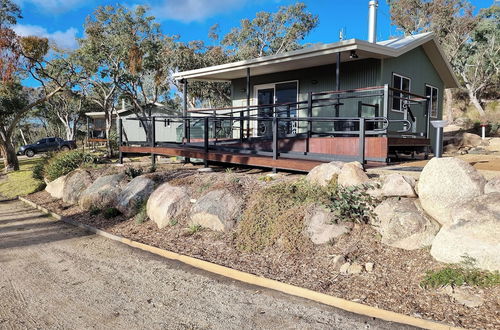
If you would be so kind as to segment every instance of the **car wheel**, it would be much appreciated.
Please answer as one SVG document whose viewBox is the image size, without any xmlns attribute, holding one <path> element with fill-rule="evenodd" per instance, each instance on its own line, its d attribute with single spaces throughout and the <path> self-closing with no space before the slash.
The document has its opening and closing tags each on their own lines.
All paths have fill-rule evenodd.
<svg viewBox="0 0 500 330">
<path fill-rule="evenodd" d="M 25 154 L 26 156 L 31 158 L 32 157 L 36 154 L 35 153 L 33 150 L 29 149 L 25 151 Z"/>
<path fill-rule="evenodd" d="M 63 146 L 59 149 L 62 151 L 68 151 L 69 149 L 69 147 L 67 146 Z"/>
</svg>

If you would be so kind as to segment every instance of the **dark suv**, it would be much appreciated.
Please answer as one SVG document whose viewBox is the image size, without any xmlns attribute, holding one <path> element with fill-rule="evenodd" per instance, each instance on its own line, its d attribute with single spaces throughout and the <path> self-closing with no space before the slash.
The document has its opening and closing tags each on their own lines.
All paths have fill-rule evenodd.
<svg viewBox="0 0 500 330">
<path fill-rule="evenodd" d="M 37 153 L 45 152 L 50 151 L 64 151 L 72 149 L 76 149 L 76 142 L 73 140 L 64 140 L 60 138 L 56 137 L 47 137 L 40 140 L 32 144 L 25 145 L 19 148 L 18 155 L 25 155 L 29 157 L 33 157 Z"/>
</svg>

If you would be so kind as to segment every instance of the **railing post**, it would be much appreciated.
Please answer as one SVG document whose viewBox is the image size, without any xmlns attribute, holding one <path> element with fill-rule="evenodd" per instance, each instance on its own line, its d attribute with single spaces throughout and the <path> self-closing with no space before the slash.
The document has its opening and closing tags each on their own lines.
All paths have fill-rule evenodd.
<svg viewBox="0 0 500 330">
<path fill-rule="evenodd" d="M 121 118 L 119 118 L 118 123 L 119 136 L 118 134 L 119 142 L 118 140 L 119 147 L 119 164 L 123 164 L 123 155 L 122 151 L 123 139 L 123 119 Z"/>
<path fill-rule="evenodd" d="M 241 111 L 240 114 L 240 141 L 243 142 L 244 136 L 244 130 L 243 126 L 244 124 L 243 115 L 243 111 Z"/>
<path fill-rule="evenodd" d="M 365 160 L 365 118 L 361 117 L 359 119 L 359 156 L 360 162 L 364 168 Z"/>
<path fill-rule="evenodd" d="M 312 96 L 313 96 L 312 92 L 308 92 L 307 109 L 307 118 L 308 116 L 307 125 L 306 142 L 306 146 L 305 151 L 307 154 L 310 150 L 310 139 L 312 135 L 312 121 L 309 119 L 312 118 Z"/>
<path fill-rule="evenodd" d="M 279 155 L 278 144 L 278 132 L 279 118 L 276 116 L 274 116 L 272 121 L 273 143 L 272 141 L 273 160 L 277 160 Z M 276 167 L 273 167 L 273 172 L 276 172 Z"/>
<path fill-rule="evenodd" d="M 156 117 L 152 117 L 151 120 L 151 158 L 152 166 L 155 166 L 156 164 L 156 156 L 154 152 L 156 136 Z"/>
<path fill-rule="evenodd" d="M 208 163 L 209 143 L 209 118 L 208 116 L 204 118 L 204 148 L 205 156 L 204 163 L 204 167 L 208 167 Z"/>
</svg>

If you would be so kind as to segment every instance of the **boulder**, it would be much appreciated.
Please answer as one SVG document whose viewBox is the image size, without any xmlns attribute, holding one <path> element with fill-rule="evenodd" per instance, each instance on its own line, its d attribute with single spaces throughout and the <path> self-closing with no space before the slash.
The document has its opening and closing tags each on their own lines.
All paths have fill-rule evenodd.
<svg viewBox="0 0 500 330">
<path fill-rule="evenodd" d="M 63 196 L 62 198 L 64 203 L 73 204 L 78 204 L 81 194 L 94 182 L 89 172 L 85 170 L 78 169 L 66 175 L 66 178 L 63 190 Z"/>
<path fill-rule="evenodd" d="M 330 212 L 319 206 L 312 206 L 306 213 L 304 220 L 305 228 L 304 230 L 307 237 L 309 237 L 314 244 L 323 244 L 327 243 L 332 239 L 336 238 L 344 234 L 349 233 L 351 229 L 346 224 L 338 224 L 332 223 L 334 219 L 334 215 Z"/>
<path fill-rule="evenodd" d="M 382 195 L 385 197 L 415 197 L 417 196 L 414 189 L 416 182 L 414 178 L 408 176 L 404 176 L 399 174 L 391 174 L 386 177 L 383 183 L 382 190 Z"/>
<path fill-rule="evenodd" d="M 382 243 L 391 246 L 407 250 L 413 250 L 423 248 L 431 245 L 433 240 L 439 229 L 439 225 L 432 219 L 425 214 L 421 208 L 417 199 L 397 198 L 388 198 L 376 207 L 374 211 L 377 217 L 373 224 L 376 229 L 382 236 Z"/>
<path fill-rule="evenodd" d="M 209 192 L 197 200 L 195 204 L 191 208 L 191 223 L 201 225 L 202 227 L 217 231 L 227 231 L 233 228 L 236 222 L 237 217 L 241 212 L 243 202 L 241 199 L 225 189 L 215 190 Z"/>
<path fill-rule="evenodd" d="M 456 207 L 466 202 L 470 199 L 483 194 L 486 181 L 484 177 L 472 166 L 468 163 L 460 159 L 451 157 L 449 158 L 434 158 L 430 160 L 421 173 L 418 184 L 418 192 L 423 209 L 442 225 L 450 223 L 451 219 L 451 210 Z"/>
<path fill-rule="evenodd" d="M 352 162 L 350 163 L 346 163 L 342 168 L 338 176 L 338 184 L 346 187 L 349 186 L 355 186 L 363 184 L 368 183 L 370 180 L 367 175 L 364 171 L 362 165 L 358 162 Z"/>
<path fill-rule="evenodd" d="M 190 204 L 186 187 L 173 186 L 168 183 L 164 183 L 157 188 L 150 196 L 147 203 L 147 214 L 150 219 L 155 222 L 160 229 L 166 227 L 172 221 L 176 221 L 179 216 L 185 211 L 187 210 Z"/>
<path fill-rule="evenodd" d="M 142 203 L 145 202 L 153 191 L 154 187 L 154 181 L 144 176 L 138 176 L 131 180 L 123 190 L 118 194 L 116 202 L 116 208 L 122 213 L 126 216 L 130 218 L 137 214 Z"/>
<path fill-rule="evenodd" d="M 481 145 L 482 140 L 480 136 L 476 134 L 468 133 L 460 133 L 455 136 L 455 144 L 459 147 L 476 147 L 480 145 Z"/>
<path fill-rule="evenodd" d="M 497 177 L 490 179 L 486 184 L 484 189 L 484 193 L 487 194 L 494 192 L 500 192 L 500 177 Z"/>
<path fill-rule="evenodd" d="M 64 195 L 63 190 L 64 192 L 64 188 L 66 177 L 67 176 L 62 176 L 50 182 L 46 185 L 45 191 L 46 191 L 53 197 L 58 199 L 62 199 Z"/>
<path fill-rule="evenodd" d="M 476 197 L 456 208 L 451 213 L 451 222 L 442 227 L 432 243 L 431 254 L 436 260 L 449 263 L 457 263 L 462 262 L 464 256 L 474 258 L 476 267 L 492 271 L 500 270 L 500 192 L 495 192 Z"/>
<path fill-rule="evenodd" d="M 92 208 L 98 208 L 100 209 L 115 206 L 118 195 L 122 192 L 122 188 L 126 183 L 126 175 L 122 173 L 100 177 L 86 189 L 82 193 L 79 200 L 79 206 L 84 210 L 89 210 Z"/>
<path fill-rule="evenodd" d="M 334 161 L 329 163 L 322 164 L 315 167 L 310 171 L 306 177 L 306 180 L 311 183 L 320 185 L 321 186 L 327 186 L 331 181 L 336 179 L 345 163 L 343 162 Z"/>
</svg>

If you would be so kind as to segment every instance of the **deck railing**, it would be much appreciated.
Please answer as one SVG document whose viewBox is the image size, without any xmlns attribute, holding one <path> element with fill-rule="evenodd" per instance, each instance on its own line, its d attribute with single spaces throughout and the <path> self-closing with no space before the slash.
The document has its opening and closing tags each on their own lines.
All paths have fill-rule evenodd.
<svg viewBox="0 0 500 330">
<path fill-rule="evenodd" d="M 123 121 L 119 119 L 119 145 L 135 145 L 153 147 L 177 147 L 201 149 L 206 153 L 216 151 L 272 157 L 272 159 L 284 158 L 326 161 L 338 160 L 345 161 L 358 161 L 363 165 L 367 159 L 365 149 L 366 138 L 375 136 L 406 135 L 427 136 L 428 129 L 426 124 L 424 132 L 415 132 L 413 118 L 408 118 L 408 107 L 399 119 L 387 119 L 391 101 L 399 98 L 409 107 L 419 105 L 423 108 L 424 114 L 428 114 L 428 99 L 422 96 L 390 88 L 386 85 L 352 90 L 309 93 L 307 100 L 289 103 L 189 110 L 185 116 L 160 116 L 127 118 L 127 120 L 140 121 L 146 133 L 146 139 L 142 141 L 123 141 Z M 318 152 L 311 150 L 311 137 L 350 137 L 358 142 L 352 145 L 356 150 L 349 155 Z M 175 141 L 158 141 L 156 134 L 157 125 L 163 121 L 165 127 L 178 122 L 179 134 Z M 342 110 L 347 106 L 355 108 L 357 116 L 342 117 Z"/>
</svg>

